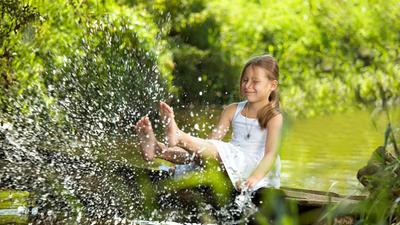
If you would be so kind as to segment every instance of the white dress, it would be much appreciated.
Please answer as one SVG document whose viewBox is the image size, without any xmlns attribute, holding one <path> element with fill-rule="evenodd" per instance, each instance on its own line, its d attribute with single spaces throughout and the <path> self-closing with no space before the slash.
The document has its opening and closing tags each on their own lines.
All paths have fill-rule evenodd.
<svg viewBox="0 0 400 225">
<path fill-rule="evenodd" d="M 231 142 L 226 142 L 215 140 L 207 140 L 216 146 L 218 152 L 224 166 L 232 183 L 236 187 L 236 181 L 244 182 L 248 178 L 258 165 L 260 161 L 264 156 L 267 130 L 260 127 L 257 119 L 247 118 L 241 114 L 241 112 L 247 101 L 243 101 L 238 103 L 236 111 L 231 123 L 233 130 Z M 278 154 L 273 169 L 266 174 L 266 176 L 255 185 L 252 190 L 254 191 L 262 187 L 280 188 L 280 158 Z"/>
</svg>

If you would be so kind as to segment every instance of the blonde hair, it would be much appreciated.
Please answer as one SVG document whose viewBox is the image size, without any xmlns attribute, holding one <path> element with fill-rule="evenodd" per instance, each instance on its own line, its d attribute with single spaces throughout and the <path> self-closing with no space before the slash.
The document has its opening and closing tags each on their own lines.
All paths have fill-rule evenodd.
<svg viewBox="0 0 400 225">
<path fill-rule="evenodd" d="M 250 67 L 259 67 L 264 69 L 266 73 L 267 78 L 271 81 L 275 80 L 278 81 L 279 77 L 279 69 L 277 61 L 273 57 L 269 55 L 261 55 L 250 59 L 243 68 L 240 79 L 240 88 L 242 85 L 243 79 L 246 69 Z M 269 102 L 267 105 L 260 109 L 257 113 L 257 117 L 260 127 L 266 128 L 269 121 L 271 119 L 277 115 L 281 114 L 279 105 L 279 101 L 278 88 L 271 92 L 268 98 Z"/>
</svg>

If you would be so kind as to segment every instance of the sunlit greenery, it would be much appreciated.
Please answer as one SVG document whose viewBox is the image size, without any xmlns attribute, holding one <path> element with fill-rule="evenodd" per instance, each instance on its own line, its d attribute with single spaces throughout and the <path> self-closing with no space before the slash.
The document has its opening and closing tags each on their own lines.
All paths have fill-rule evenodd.
<svg viewBox="0 0 400 225">
<path fill-rule="evenodd" d="M 212 102 L 225 102 L 231 100 L 237 93 L 238 88 L 237 83 L 241 67 L 250 56 L 266 53 L 272 54 L 279 60 L 281 68 L 281 91 L 284 108 L 292 114 L 309 116 L 336 111 L 345 111 L 350 107 L 374 104 L 380 97 L 378 86 L 382 86 L 384 91 L 394 100 L 398 102 L 399 74 L 398 56 L 399 52 L 399 37 L 397 31 L 400 26 L 399 4 L 395 1 L 298 1 L 294 0 L 282 1 L 194 1 L 158 1 L 155 6 L 151 3 L 142 3 L 155 12 L 158 21 L 162 21 L 161 26 L 170 30 L 167 37 L 174 52 L 173 56 L 176 67 L 174 71 L 174 80 L 180 91 L 181 98 L 191 101 L 200 101 L 206 99 Z"/>
<path fill-rule="evenodd" d="M 118 5 L 111 1 L 100 5 L 95 1 L 78 2 L 72 1 L 68 2 L 62 1 L 49 3 L 40 1 L 29 4 L 19 1 L 7 1 L 1 4 L 3 17 L 1 31 L 6 34 L 2 42 L 1 55 L 2 69 L 2 80 L 1 105 L 3 113 L 14 113 L 19 111 L 27 115 L 35 114 L 39 111 L 50 116 L 52 120 L 61 122 L 70 120 L 87 122 L 98 117 L 108 117 L 112 114 L 116 122 L 124 124 L 132 113 L 132 106 L 139 102 L 144 103 L 139 106 L 142 110 L 152 106 L 152 102 L 144 101 L 145 96 L 151 94 L 153 100 L 164 98 L 170 74 L 164 63 L 171 59 L 164 54 L 164 45 L 157 36 L 159 31 L 148 13 L 131 8 Z M 150 82 L 157 87 L 157 92 L 152 92 L 143 83 Z M 68 116 L 75 116 L 75 118 L 65 118 L 64 110 L 73 110 Z M 104 115 L 95 115 L 101 111 Z"/>
<path fill-rule="evenodd" d="M 138 162 L 130 153 L 133 147 L 126 138 L 132 123 L 145 114 L 157 119 L 155 106 L 159 100 L 170 100 L 188 114 L 187 105 L 224 104 L 239 100 L 238 81 L 243 64 L 252 56 L 267 53 L 277 58 L 280 66 L 280 90 L 282 107 L 289 118 L 307 117 L 362 108 L 375 108 L 397 106 L 400 101 L 400 5 L 397 0 L 378 1 L 356 0 L 349 1 L 251 0 L 152 0 L 53 0 L 1 0 L 0 8 L 0 125 L 10 124 L 16 127 L 26 146 L 35 150 L 66 152 L 65 158 L 72 157 L 66 150 L 71 148 L 71 143 L 80 142 L 99 148 L 92 160 L 111 170 L 116 166 L 108 161 Z M 372 194 L 358 206 L 359 224 L 389 224 L 395 216 L 399 217 L 399 207 L 393 207 L 399 196 L 399 157 L 397 154 L 392 161 L 380 167 L 376 176 L 370 178 L 375 185 L 366 187 Z M 194 173 L 179 183 L 167 179 L 161 187 L 188 188 L 204 183 L 211 186 L 215 192 L 224 194 L 215 197 L 224 203 L 232 190 L 221 182 L 224 178 L 212 167 L 201 174 Z M 76 217 L 83 206 L 79 201 L 79 195 L 65 192 L 62 181 L 55 179 L 57 172 L 48 172 L 54 193 L 59 193 L 73 209 Z M 195 133 L 209 131 L 211 122 L 203 123 L 213 113 L 201 112 L 181 120 L 185 129 Z M 144 214 L 149 217 L 158 206 L 152 199 L 156 194 L 148 177 L 144 175 L 136 177 L 144 188 Z M 117 174 L 106 174 L 106 178 L 113 181 L 111 186 L 121 195 L 122 202 L 129 202 L 129 185 Z M 282 209 L 276 220 L 283 224 L 293 224 L 299 220 L 291 204 L 282 204 Z M 385 150 L 398 144 L 398 123 L 397 118 L 388 119 L 393 128 Z M 270 224 L 269 218 L 257 215 L 260 224 Z M 194 130 L 189 126 L 197 121 L 202 124 Z M 109 156 L 111 151 L 117 151 L 122 148 L 121 152 Z M 321 133 L 317 128 L 310 126 L 310 130 Z M 321 140 L 324 145 L 330 145 L 329 141 Z M 347 148 L 344 144 L 331 147 Z M 275 201 L 270 195 L 265 200 Z M 0 152 L 0 161 L 6 155 Z M 122 155 L 132 157 L 127 161 Z M 1 142 L 6 137 L 1 133 Z M 0 167 L 9 162 L 0 162 Z M 335 210 L 327 212 L 333 216 Z M 270 206 L 261 209 L 268 211 Z"/>
<path fill-rule="evenodd" d="M 38 86 L 46 102 L 52 102 L 52 98 L 48 98 L 45 74 L 53 72 L 49 65 L 57 67 L 67 62 L 69 58 L 84 54 L 83 40 L 93 44 L 106 37 L 97 33 L 106 26 L 112 26 L 111 31 L 118 35 L 122 31 L 133 36 L 120 40 L 119 46 L 122 54 L 139 47 L 155 56 L 153 64 L 157 65 L 161 76 L 167 81 L 170 91 L 176 92 L 181 100 L 188 102 L 208 102 L 225 103 L 237 99 L 237 82 L 242 65 L 251 56 L 264 53 L 272 54 L 278 59 L 281 67 L 281 98 L 285 109 L 293 114 L 310 116 L 336 111 L 345 111 L 351 107 L 375 104 L 379 97 L 378 85 L 391 97 L 392 104 L 398 103 L 399 75 L 398 57 L 399 53 L 399 37 L 397 31 L 400 27 L 399 4 L 395 1 L 299 1 L 295 0 L 279 1 L 206 1 L 198 0 L 176 1 L 61 1 L 48 3 L 34 0 L 31 4 L 13 0 L 3 2 L 3 11 L 14 10 L 19 17 L 14 18 L 5 12 L 2 22 L 2 84 L 6 87 L 18 85 L 20 91 Z M 101 65 L 108 61 L 94 60 L 89 65 Z M 20 10 L 24 4 L 28 6 L 25 11 Z M 78 57 L 78 61 L 85 61 L 84 57 Z"/>
</svg>

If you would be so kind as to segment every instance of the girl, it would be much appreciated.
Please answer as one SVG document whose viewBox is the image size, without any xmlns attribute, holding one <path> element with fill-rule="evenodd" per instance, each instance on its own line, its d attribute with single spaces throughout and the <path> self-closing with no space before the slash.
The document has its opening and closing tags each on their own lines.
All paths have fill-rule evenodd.
<svg viewBox="0 0 400 225">
<path fill-rule="evenodd" d="M 183 163 L 187 162 L 191 153 L 203 159 L 215 159 L 219 161 L 227 172 L 232 183 L 237 189 L 244 188 L 251 190 L 256 190 L 261 187 L 269 187 L 280 188 L 280 159 L 278 153 L 278 147 L 283 119 L 279 108 L 278 93 L 278 86 L 279 70 L 278 65 L 274 58 L 268 55 L 262 55 L 250 59 L 243 68 L 240 79 L 240 94 L 246 97 L 246 101 L 231 104 L 224 109 L 220 117 L 218 124 L 208 139 L 203 139 L 191 136 L 179 129 L 174 119 L 174 113 L 171 107 L 164 102 L 160 102 L 160 113 L 166 124 L 166 135 L 169 148 L 158 142 L 155 137 L 149 119 L 145 117 L 138 121 L 135 127 L 140 140 L 141 151 L 146 160 L 151 161 L 157 156 L 176 163 Z M 232 140 L 228 143 L 220 141 L 229 129 L 230 124 L 233 128 Z"/>
</svg>

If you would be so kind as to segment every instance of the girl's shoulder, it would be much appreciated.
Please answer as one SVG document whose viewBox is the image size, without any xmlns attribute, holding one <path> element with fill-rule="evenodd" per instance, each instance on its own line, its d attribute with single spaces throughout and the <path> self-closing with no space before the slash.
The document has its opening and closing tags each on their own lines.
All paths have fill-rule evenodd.
<svg viewBox="0 0 400 225">
<path fill-rule="evenodd" d="M 267 129 L 273 129 L 277 128 L 281 129 L 283 122 L 283 117 L 282 113 L 280 113 L 276 115 L 269 120 L 267 125 Z"/>
<path fill-rule="evenodd" d="M 237 107 L 238 107 L 244 103 L 245 102 L 234 102 L 236 103 L 232 103 L 228 105 L 224 106 L 224 111 L 231 112 L 235 113 L 234 112 L 236 111 Z"/>
<path fill-rule="evenodd" d="M 232 120 L 236 113 L 238 109 L 243 108 L 245 102 L 236 102 L 228 105 L 224 106 L 223 113 L 223 115 L 228 117 L 231 121 Z"/>
<path fill-rule="evenodd" d="M 238 103 L 232 103 L 228 105 L 225 105 L 223 108 L 222 115 L 225 117 L 229 118 L 230 121 L 233 117 L 235 113 L 238 106 Z"/>
</svg>

